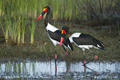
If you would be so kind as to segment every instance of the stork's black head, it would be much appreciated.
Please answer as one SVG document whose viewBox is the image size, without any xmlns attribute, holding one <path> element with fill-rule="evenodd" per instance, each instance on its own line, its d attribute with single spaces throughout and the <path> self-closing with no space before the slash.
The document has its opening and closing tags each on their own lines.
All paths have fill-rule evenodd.
<svg viewBox="0 0 120 80">
<path fill-rule="evenodd" d="M 68 26 L 64 26 L 63 25 L 61 34 L 62 36 L 60 41 L 60 45 L 61 45 L 63 41 L 67 34 L 68 34 L 69 30 Z"/>
<path fill-rule="evenodd" d="M 61 33 L 62 37 L 64 37 L 68 34 L 69 30 L 68 26 L 63 26 L 62 28 L 62 32 Z"/>
<path fill-rule="evenodd" d="M 35 20 L 38 21 L 45 13 L 50 11 L 50 7 L 48 6 L 44 7 L 44 8 L 42 12 L 38 18 Z"/>
<path fill-rule="evenodd" d="M 69 30 L 68 26 L 63 26 L 62 29 L 62 31 L 65 30 L 66 34 L 70 31 Z"/>
</svg>

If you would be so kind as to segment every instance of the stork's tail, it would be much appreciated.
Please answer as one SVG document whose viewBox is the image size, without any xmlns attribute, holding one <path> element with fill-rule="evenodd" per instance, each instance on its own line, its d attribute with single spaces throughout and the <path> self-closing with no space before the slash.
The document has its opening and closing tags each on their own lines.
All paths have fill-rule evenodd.
<svg viewBox="0 0 120 80">
<path fill-rule="evenodd" d="M 100 49 L 104 50 L 105 49 L 104 45 L 101 41 L 97 40 L 96 39 L 97 45 L 97 47 Z"/>
<path fill-rule="evenodd" d="M 69 37 L 68 39 L 67 37 L 68 47 L 71 51 L 73 51 L 73 47 L 69 39 Z"/>
</svg>

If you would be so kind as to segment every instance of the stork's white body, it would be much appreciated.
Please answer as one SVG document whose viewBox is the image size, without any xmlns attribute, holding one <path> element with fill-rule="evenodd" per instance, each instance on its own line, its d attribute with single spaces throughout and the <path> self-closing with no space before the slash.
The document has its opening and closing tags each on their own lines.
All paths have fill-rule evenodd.
<svg viewBox="0 0 120 80">
<path fill-rule="evenodd" d="M 59 29 L 48 23 L 48 25 L 46 27 L 47 32 L 48 30 L 52 32 L 54 32 L 58 30 L 59 30 Z M 58 43 L 59 44 L 61 43 L 51 38 L 49 34 L 48 35 L 50 39 L 54 45 L 55 47 Z"/>
<path fill-rule="evenodd" d="M 84 51 L 86 49 L 90 50 L 88 49 L 90 48 L 94 48 L 99 49 L 100 45 L 96 43 L 97 46 L 95 46 L 91 44 L 84 44 L 80 45 L 76 43 L 73 39 L 74 38 L 81 38 L 81 35 L 84 33 L 73 33 L 69 38 L 70 42 L 73 43 Z M 88 39 L 90 40 L 90 38 L 85 38 Z M 102 42 L 101 44 L 103 45 Z M 82 36 L 82 38 L 83 38 L 83 37 Z M 85 41 L 84 40 L 84 42 L 85 42 Z M 87 42 L 86 41 L 86 43 L 87 43 Z M 88 41 L 88 43 L 89 43 L 89 42 Z"/>
</svg>

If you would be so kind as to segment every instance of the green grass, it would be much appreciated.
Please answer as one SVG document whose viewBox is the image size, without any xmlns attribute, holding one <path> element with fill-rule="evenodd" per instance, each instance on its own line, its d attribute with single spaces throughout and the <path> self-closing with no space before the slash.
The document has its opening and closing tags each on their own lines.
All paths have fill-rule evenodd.
<svg viewBox="0 0 120 80">
<path fill-rule="evenodd" d="M 89 6 L 94 8 L 96 11 L 95 13 L 98 15 L 100 12 L 100 6 L 99 1 L 93 0 L 88 0 L 84 1 L 84 0 L 79 1 L 65 0 L 32 0 L 0 0 L 0 21 L 5 20 L 5 24 L 4 26 L 6 27 L 5 30 L 4 29 L 6 39 L 6 43 L 8 43 L 8 41 L 11 41 L 15 43 L 20 44 L 22 39 L 22 43 L 24 44 L 24 36 L 26 31 L 24 26 L 20 27 L 24 20 L 26 25 L 27 22 L 25 20 L 31 19 L 35 20 L 40 13 L 42 12 L 44 7 L 46 6 L 50 6 L 53 15 L 53 19 L 56 20 L 61 20 L 74 21 L 78 21 L 80 23 L 81 20 L 85 20 L 89 19 L 89 16 L 91 16 L 92 12 L 89 11 Z M 102 9 L 105 15 L 107 15 L 106 9 L 108 9 L 109 5 L 111 5 L 110 8 L 112 8 L 116 7 L 117 1 L 110 2 L 113 0 L 106 0 L 104 4 L 103 0 L 99 0 L 101 1 L 101 5 L 104 5 Z M 31 30 L 30 29 L 31 37 L 31 42 L 29 43 L 33 44 L 34 42 L 34 31 L 33 26 Z M 18 30 L 18 33 L 15 32 Z M 21 18 L 21 20 L 18 19 Z M 114 16 L 113 14 L 112 16 Z M 21 36 L 22 34 L 22 38 Z M 92 5 L 93 4 L 95 5 Z M 93 6 L 90 6 L 91 5 Z M 20 32 L 21 31 L 23 32 Z M 11 34 L 8 34 L 9 33 Z"/>
<path fill-rule="evenodd" d="M 104 42 L 105 44 L 106 50 L 103 51 L 99 50 L 95 50 L 93 49 L 96 54 L 98 54 L 99 58 L 98 60 L 106 59 L 107 60 L 118 60 L 120 59 L 119 54 L 120 51 L 118 42 L 120 33 L 119 22 L 118 23 L 116 29 L 115 27 L 115 31 L 111 29 L 113 28 L 105 29 L 100 29 L 98 30 L 94 28 L 88 26 L 82 25 L 78 25 L 81 23 L 81 20 L 88 20 L 91 13 L 89 13 L 89 8 L 90 4 L 94 4 L 93 6 L 96 11 L 97 15 L 98 13 L 99 15 L 100 7 L 99 1 L 93 0 L 85 0 L 89 2 L 90 2 L 89 7 L 84 1 L 84 0 L 79 1 L 67 0 L 0 0 L 0 28 L 2 29 L 0 32 L 5 35 L 6 43 L 8 44 L 0 44 L 1 49 L 0 50 L 0 57 L 13 57 L 30 58 L 37 59 L 35 58 L 47 59 L 54 58 L 54 47 L 52 43 L 49 39 L 42 20 L 41 20 L 36 23 L 35 19 L 39 16 L 45 6 L 50 5 L 53 16 L 53 20 L 59 20 L 55 22 L 54 25 L 60 29 L 65 25 L 69 26 L 70 28 L 71 33 L 76 32 L 80 32 L 87 33 L 92 35 L 96 38 Z M 74 46 L 74 51 L 69 53 L 71 53 L 70 59 L 73 60 L 83 60 L 82 50 Z M 103 12 L 105 13 L 104 18 L 108 17 L 106 10 L 112 0 L 106 0 L 105 3 L 101 0 L 102 5 L 104 5 L 103 8 Z M 57 47 L 58 58 L 62 59 L 66 58 L 66 56 L 62 48 L 58 46 Z M 111 10 L 115 8 L 117 5 L 115 5 L 117 1 L 118 0 L 111 2 Z M 93 57 L 92 55 L 86 54 L 87 55 L 91 57 L 90 59 L 94 58 Z M 75 22 L 76 20 L 79 24 L 75 24 L 74 20 Z M 67 21 L 74 21 L 72 22 L 65 22 Z M 86 53 L 90 53 L 87 50 Z M 118 6 L 116 9 L 116 11 L 118 7 L 119 8 Z M 58 21 L 61 20 L 61 22 Z M 98 25 L 97 28 L 99 28 Z"/>
<path fill-rule="evenodd" d="M 25 42 L 24 37 L 25 39 L 25 33 L 26 23 L 27 21 L 23 19 L 25 18 L 22 18 L 22 24 L 21 35 L 22 33 L 21 40 L 22 44 L 26 43 Z"/>
<path fill-rule="evenodd" d="M 30 42 L 33 46 L 34 42 L 34 38 L 35 28 L 36 24 L 35 26 L 35 20 L 32 20 L 32 26 L 30 27 L 31 37 Z"/>
<path fill-rule="evenodd" d="M 21 45 L 13 44 L 0 44 L 0 58 L 10 58 L 10 57 L 14 59 L 19 58 L 24 59 L 28 58 L 34 60 L 45 60 L 54 59 L 54 48 L 55 48 L 51 41 L 50 41 L 47 33 L 43 23 L 42 24 L 42 19 L 41 21 L 36 23 L 36 30 L 34 34 L 35 34 L 34 39 L 34 45 L 32 45 L 29 43 L 30 41 L 29 37 L 30 39 L 31 34 L 30 34 L 28 26 L 26 26 L 25 43 L 24 45 L 20 44 Z M 101 29 L 97 30 L 94 28 L 89 27 L 80 25 L 72 24 L 69 23 L 71 22 L 64 22 L 71 28 L 70 31 L 71 33 L 76 32 L 80 32 L 90 34 L 96 38 L 100 40 L 104 43 L 106 49 L 105 50 L 101 50 L 91 49 L 92 51 L 98 55 L 98 60 L 104 61 L 102 60 L 110 61 L 108 60 L 115 61 L 120 61 L 120 51 L 119 49 L 120 47 L 118 43 L 119 36 L 114 36 L 114 32 L 116 34 L 116 29 L 115 31 L 111 33 L 108 32 L 109 29 Z M 65 60 L 68 58 L 69 60 L 74 62 L 75 61 L 84 61 L 83 54 L 82 50 L 74 45 L 73 44 L 74 50 L 75 51 L 69 51 L 70 55 L 68 56 L 67 57 L 63 49 L 58 45 L 57 44 L 57 49 L 58 59 Z M 89 59 L 87 60 L 92 60 L 94 57 L 87 49 L 86 52 L 86 57 Z M 61 28 L 64 24 L 65 23 L 58 22 L 59 26 L 58 27 L 60 30 Z M 58 25 L 56 24 L 55 24 L 56 26 Z M 81 27 L 76 27 L 79 26 Z M 108 36 L 109 35 L 111 36 Z"/>
</svg>

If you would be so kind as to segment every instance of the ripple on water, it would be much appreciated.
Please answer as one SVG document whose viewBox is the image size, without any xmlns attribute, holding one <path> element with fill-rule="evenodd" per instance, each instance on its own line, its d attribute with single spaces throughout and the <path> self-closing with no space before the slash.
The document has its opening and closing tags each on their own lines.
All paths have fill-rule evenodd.
<svg viewBox="0 0 120 80">
<path fill-rule="evenodd" d="M 0 78 L 11 79 L 18 78 L 35 79 L 42 79 L 40 78 L 49 79 L 77 79 L 75 80 L 80 79 L 111 79 L 118 80 L 120 79 L 119 75 L 120 77 L 120 62 L 91 62 L 88 64 L 87 65 L 85 70 L 82 62 L 79 62 L 73 63 L 62 61 L 56 62 L 56 65 L 53 59 L 52 61 L 38 61 L 34 62 L 30 61 L 20 62 L 11 62 L 1 63 L 0 66 Z M 55 69 L 55 65 L 57 66 L 57 70 Z"/>
</svg>

